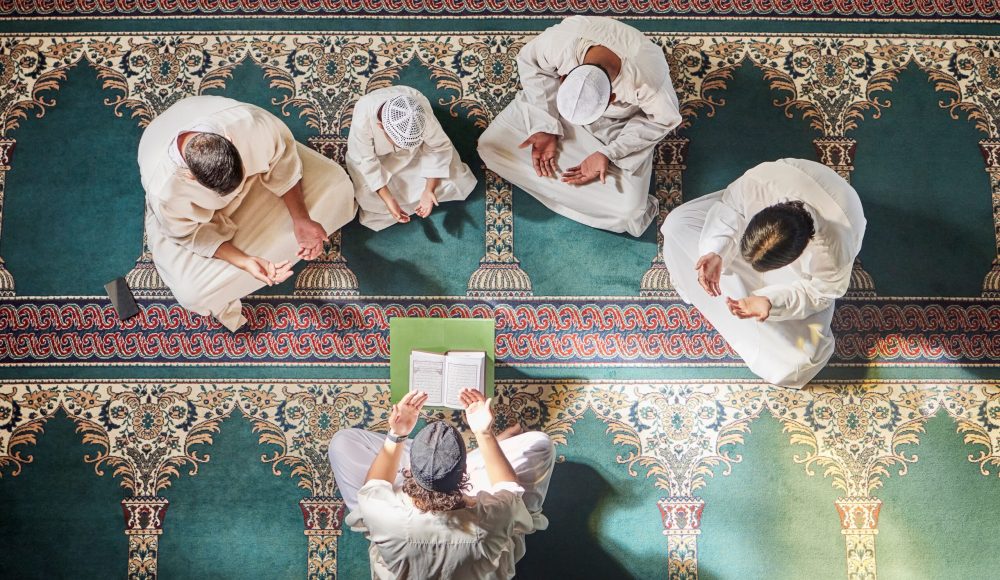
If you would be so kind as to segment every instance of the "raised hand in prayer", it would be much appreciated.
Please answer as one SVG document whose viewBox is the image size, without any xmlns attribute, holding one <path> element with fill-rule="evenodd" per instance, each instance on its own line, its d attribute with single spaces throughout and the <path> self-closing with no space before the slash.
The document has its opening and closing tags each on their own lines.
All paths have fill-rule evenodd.
<svg viewBox="0 0 1000 580">
<path fill-rule="evenodd" d="M 557 173 L 558 169 L 556 162 L 558 154 L 558 142 L 559 136 L 550 133 L 538 132 L 527 138 L 519 147 L 523 149 L 530 145 L 532 148 L 531 154 L 533 167 L 539 177 L 555 177 Z"/>
<path fill-rule="evenodd" d="M 434 207 L 438 206 L 438 201 L 434 191 L 441 181 L 437 178 L 428 178 L 427 182 L 419 203 L 415 210 L 416 215 L 422 218 L 428 217 Z"/>
<path fill-rule="evenodd" d="M 722 268 L 722 260 L 720 256 L 713 251 L 699 258 L 695 265 L 695 269 L 698 273 L 698 282 L 707 293 L 711 296 L 716 297 L 721 295 L 720 283 Z"/>
<path fill-rule="evenodd" d="M 574 185 L 585 185 L 599 178 L 602 184 L 606 182 L 606 175 L 610 161 L 605 155 L 599 152 L 595 152 L 583 160 L 580 165 L 570 168 L 563 173 L 562 181 Z"/>
<path fill-rule="evenodd" d="M 394 217 L 398 223 L 408 223 L 410 219 L 409 215 L 402 210 L 398 203 L 392 195 L 387 186 L 383 186 L 377 193 L 382 200 L 390 214 Z"/>
<path fill-rule="evenodd" d="M 314 259 L 322 253 L 324 243 L 328 237 L 322 225 L 312 219 L 304 218 L 293 221 L 293 226 L 295 237 L 299 244 L 299 249 L 296 255 L 299 259 L 310 260 Z"/>
<path fill-rule="evenodd" d="M 750 296 L 745 298 L 737 300 L 727 297 L 726 302 L 732 314 L 742 319 L 754 318 L 761 322 L 766 321 L 769 316 L 772 304 L 767 297 L 759 296 Z"/>
<path fill-rule="evenodd" d="M 390 413 L 389 424 L 391 430 L 395 435 L 402 436 L 408 435 L 414 427 L 419 416 L 419 412 L 428 399 L 428 395 L 421 391 L 410 391 L 397 404 L 393 405 Z"/>
<path fill-rule="evenodd" d="M 465 409 L 465 417 L 471 431 L 476 435 L 491 434 L 494 420 L 494 417 L 490 406 L 492 399 L 487 399 L 483 393 L 473 389 L 463 389 L 460 393 L 459 398 Z"/>
<path fill-rule="evenodd" d="M 270 286 L 281 283 L 288 279 L 293 273 L 291 264 L 287 260 L 276 264 L 263 258 L 255 256 L 247 256 L 240 267 L 257 279 Z"/>
</svg>

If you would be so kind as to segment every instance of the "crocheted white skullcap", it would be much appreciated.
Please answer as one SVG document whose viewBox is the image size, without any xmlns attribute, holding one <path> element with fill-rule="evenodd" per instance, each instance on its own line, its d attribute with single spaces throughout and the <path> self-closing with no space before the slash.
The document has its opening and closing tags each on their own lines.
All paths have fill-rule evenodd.
<svg viewBox="0 0 1000 580">
<path fill-rule="evenodd" d="M 382 109 L 382 125 L 390 138 L 398 147 L 409 149 L 419 146 L 422 142 L 426 119 L 424 110 L 416 99 L 408 95 L 398 95 L 385 102 Z"/>
<path fill-rule="evenodd" d="M 589 64 L 582 64 L 571 70 L 560 85 L 557 95 L 557 107 L 560 115 L 567 121 L 575 125 L 587 125 L 597 120 L 607 108 L 611 94 L 611 82 L 606 72 L 600 67 Z"/>
</svg>

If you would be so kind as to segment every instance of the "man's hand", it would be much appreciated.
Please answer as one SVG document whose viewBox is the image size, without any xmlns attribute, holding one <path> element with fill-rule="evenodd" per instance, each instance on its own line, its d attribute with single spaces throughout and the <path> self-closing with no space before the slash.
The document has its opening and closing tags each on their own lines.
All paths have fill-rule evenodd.
<svg viewBox="0 0 1000 580">
<path fill-rule="evenodd" d="M 555 177 L 558 169 L 556 164 L 556 160 L 558 153 L 558 142 L 559 136 L 552 134 L 542 132 L 538 132 L 529 137 L 518 147 L 523 148 L 530 146 L 532 147 L 531 155 L 533 167 L 539 177 Z"/>
<path fill-rule="evenodd" d="M 293 273 L 291 265 L 287 260 L 276 264 L 260 257 L 247 255 L 236 265 L 258 280 L 270 286 L 281 283 L 288 279 Z"/>
<path fill-rule="evenodd" d="M 410 391 L 400 401 L 392 407 L 389 420 L 389 425 L 391 430 L 395 435 L 402 436 L 408 436 L 414 427 L 418 419 L 420 410 L 428 399 L 428 395 L 421 391 Z"/>
<path fill-rule="evenodd" d="M 698 273 L 698 282 L 707 293 L 711 296 L 716 297 L 721 295 L 720 282 L 722 267 L 722 260 L 720 256 L 713 251 L 699 258 L 695 265 L 695 269 Z"/>
<path fill-rule="evenodd" d="M 738 300 L 727 297 L 726 302 L 732 314 L 742 319 L 756 318 L 760 322 L 766 321 L 769 316 L 771 308 L 771 302 L 767 297 L 759 296 L 751 296 Z"/>
<path fill-rule="evenodd" d="M 599 152 L 595 152 L 584 159 L 580 165 L 570 168 L 563 174 L 562 181 L 574 185 L 585 185 L 599 178 L 602 184 L 606 182 L 606 175 L 610 161 L 605 155 Z"/>
<path fill-rule="evenodd" d="M 324 243 L 328 237 L 322 225 L 312 219 L 304 218 L 293 222 L 294 234 L 299 245 L 299 249 L 296 255 L 299 259 L 310 260 L 314 259 L 322 253 Z"/>
<path fill-rule="evenodd" d="M 477 437 L 481 435 L 492 435 L 492 430 L 494 419 L 490 406 L 492 399 L 488 399 L 479 391 L 471 389 L 463 389 L 460 393 L 460 400 L 465 409 L 465 417 L 470 429 Z"/>
</svg>

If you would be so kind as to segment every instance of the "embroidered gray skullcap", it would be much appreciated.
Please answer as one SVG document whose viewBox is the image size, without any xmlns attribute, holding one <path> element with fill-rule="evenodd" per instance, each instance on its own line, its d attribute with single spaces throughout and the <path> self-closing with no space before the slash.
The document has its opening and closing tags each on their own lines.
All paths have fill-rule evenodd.
<svg viewBox="0 0 1000 580">
<path fill-rule="evenodd" d="M 382 109 L 382 125 L 391 140 L 398 146 L 405 149 L 413 149 L 422 143 L 426 119 L 424 110 L 416 99 L 408 95 L 398 95 L 385 102 Z"/>
<path fill-rule="evenodd" d="M 412 443 L 410 457 L 410 470 L 415 481 L 422 487 L 430 491 L 449 492 L 458 490 L 466 470 L 466 448 L 460 434 L 455 428 L 440 421 L 436 421 L 427 425 L 417 434 Z"/>
<path fill-rule="evenodd" d="M 582 64 L 571 70 L 560 85 L 557 95 L 557 107 L 560 115 L 568 122 L 575 125 L 588 125 L 600 118 L 608 106 L 611 95 L 611 82 L 606 72 L 599 66 L 588 64 Z"/>
</svg>

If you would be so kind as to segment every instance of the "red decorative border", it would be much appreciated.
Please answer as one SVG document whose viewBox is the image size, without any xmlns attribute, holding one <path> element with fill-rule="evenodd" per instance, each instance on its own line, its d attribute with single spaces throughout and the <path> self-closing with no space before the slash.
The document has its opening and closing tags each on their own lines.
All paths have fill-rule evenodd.
<svg viewBox="0 0 1000 580">
<path fill-rule="evenodd" d="M 227 17 L 256 16 L 290 17 L 299 16 L 371 16 L 405 18 L 418 17 L 492 17 L 496 16 L 549 17 L 584 14 L 650 18 L 691 17 L 743 18 L 768 17 L 791 18 L 836 18 L 865 20 L 894 19 L 928 20 L 943 19 L 987 20 L 1000 16 L 1000 3 L 993 0 L 609 0 L 0 0 L 0 15 L 30 18 L 146 16 L 175 17 L 209 15 Z"/>
<path fill-rule="evenodd" d="M 12 366 L 28 364 L 177 364 L 186 365 L 227 364 L 386 365 L 389 352 L 389 320 L 396 316 L 496 318 L 496 350 L 499 363 L 514 365 L 739 365 L 740 359 L 694 308 L 680 303 L 636 298 L 601 298 L 529 299 L 494 302 L 473 299 L 393 298 L 330 302 L 261 298 L 248 301 L 243 310 L 250 323 L 239 333 L 230 333 L 210 318 L 191 314 L 175 304 L 143 300 L 140 316 L 121 324 L 108 304 L 87 299 L 0 300 L 0 365 Z M 838 341 L 832 365 L 946 365 L 1000 366 L 1000 301 L 858 299 L 840 301 L 832 324 Z"/>
</svg>

